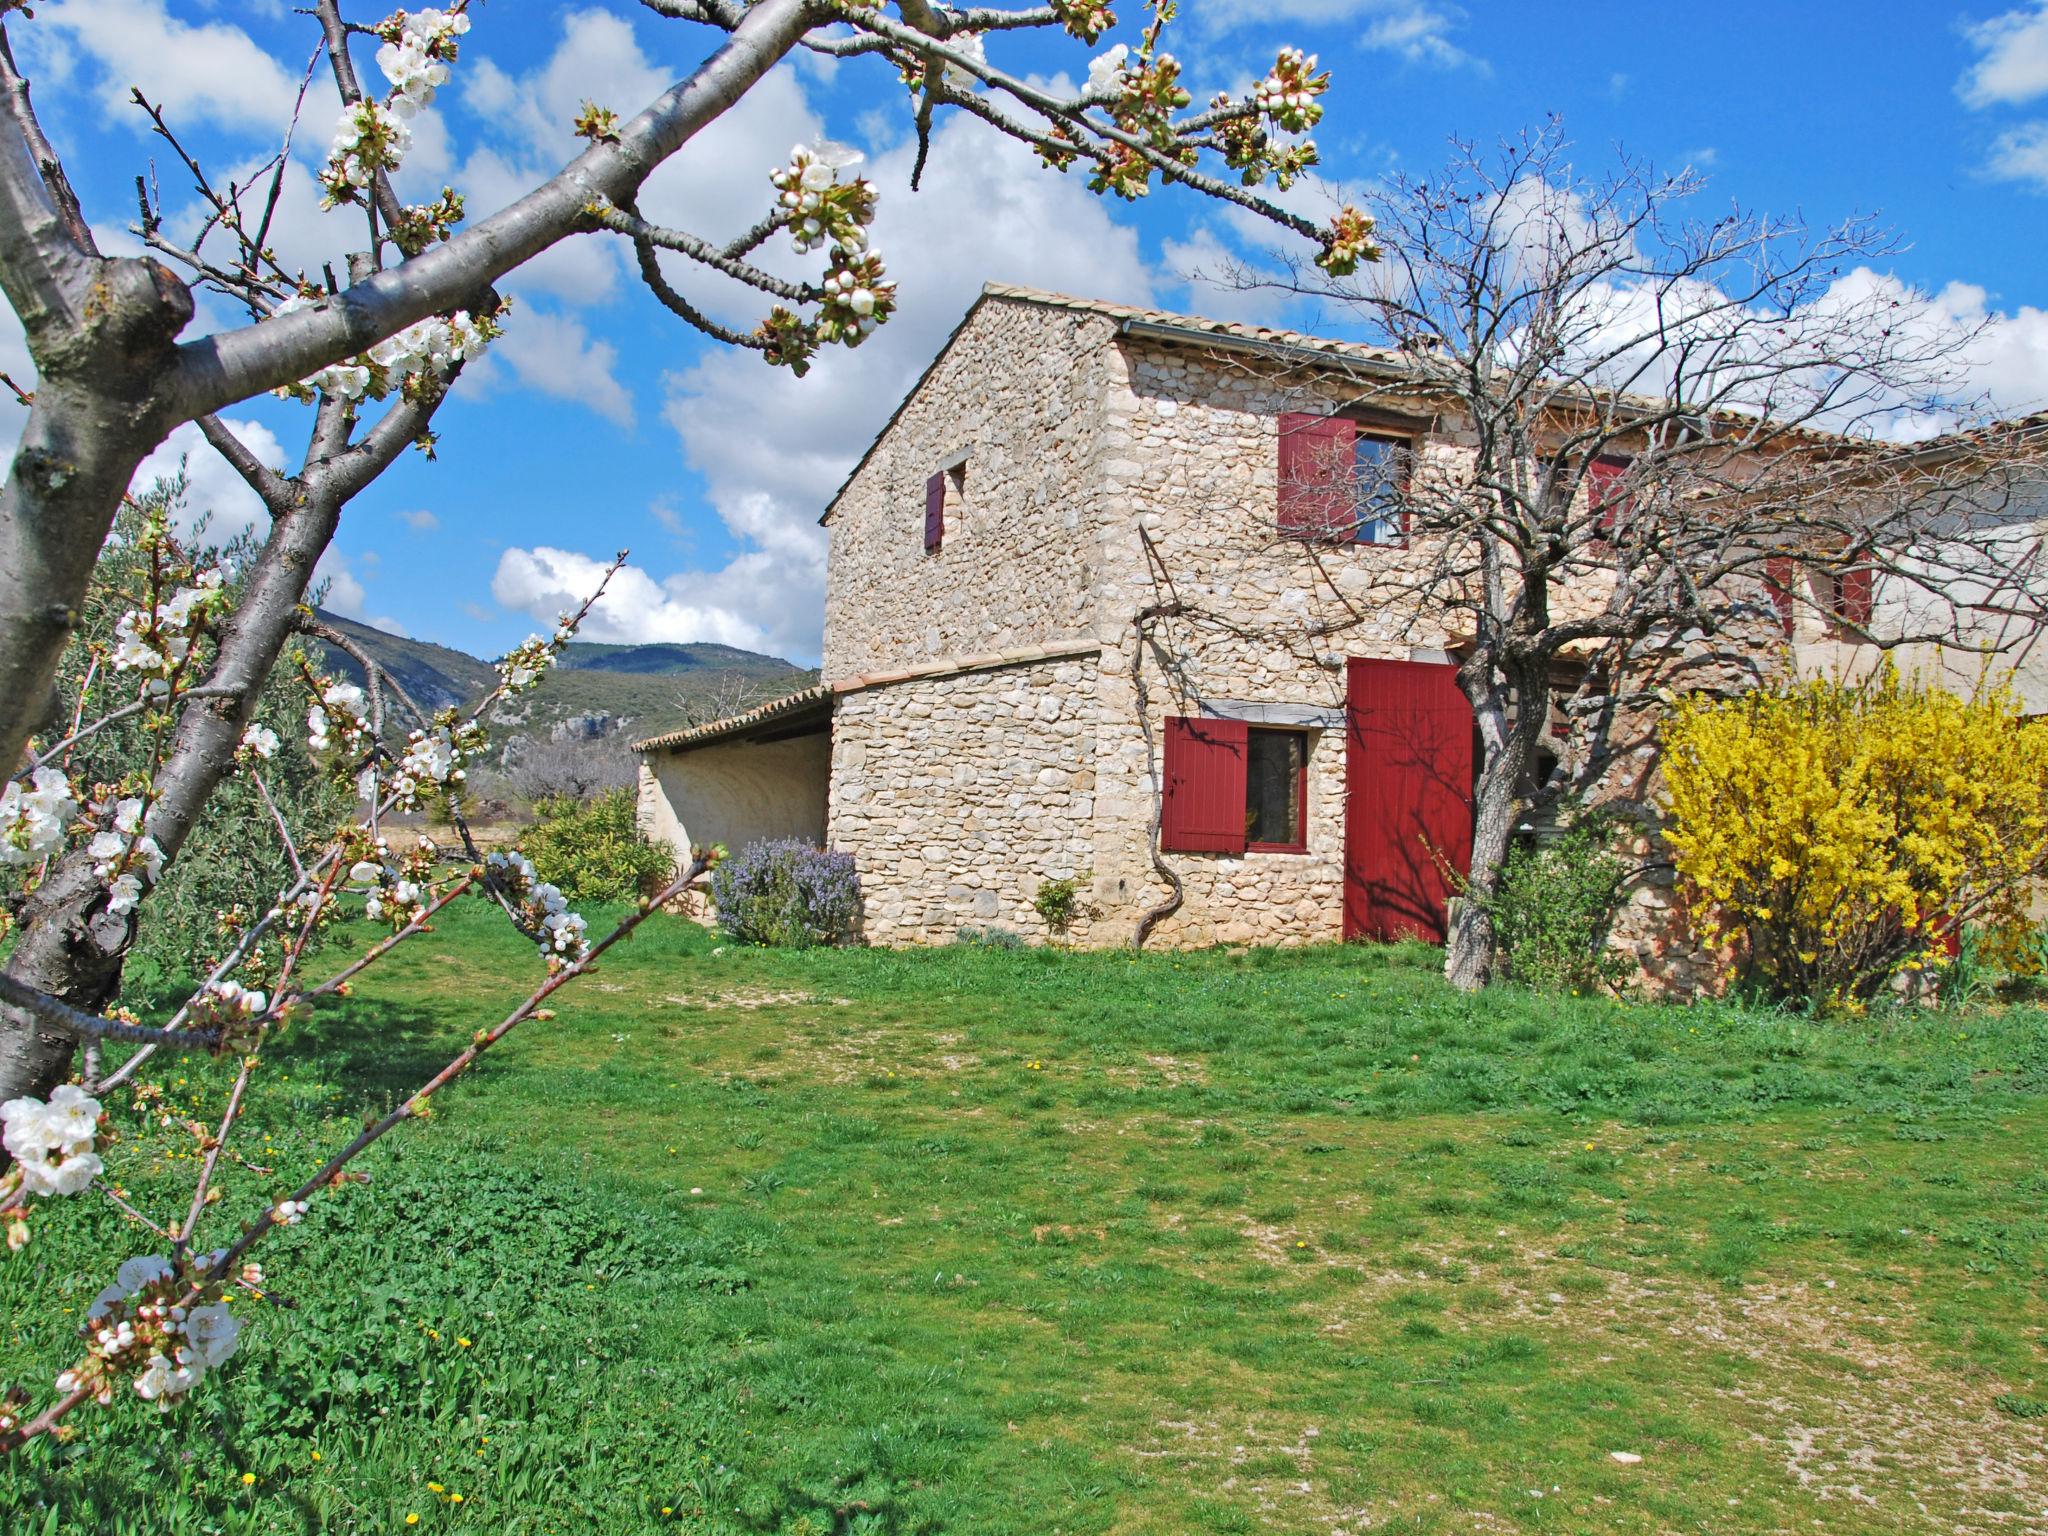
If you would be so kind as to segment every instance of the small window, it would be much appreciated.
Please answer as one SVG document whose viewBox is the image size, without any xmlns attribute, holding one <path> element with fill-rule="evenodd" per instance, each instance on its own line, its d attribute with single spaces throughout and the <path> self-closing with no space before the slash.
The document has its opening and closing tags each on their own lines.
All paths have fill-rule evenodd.
<svg viewBox="0 0 2048 1536">
<path fill-rule="evenodd" d="M 942 548 L 949 514 L 957 515 L 965 506 L 966 459 L 962 457 L 948 467 L 929 476 L 926 483 L 924 531 L 924 549 L 927 554 L 937 554 Z"/>
<path fill-rule="evenodd" d="M 1406 539 L 1407 521 L 1404 505 L 1414 453 L 1412 440 L 1390 435 L 1360 432 L 1355 443 L 1356 518 L 1353 541 L 1368 544 L 1400 544 Z"/>
<path fill-rule="evenodd" d="M 1247 731 L 1245 794 L 1245 845 L 1252 850 L 1299 852 L 1305 850 L 1305 818 L 1307 737 L 1301 730 L 1252 728 Z"/>
</svg>

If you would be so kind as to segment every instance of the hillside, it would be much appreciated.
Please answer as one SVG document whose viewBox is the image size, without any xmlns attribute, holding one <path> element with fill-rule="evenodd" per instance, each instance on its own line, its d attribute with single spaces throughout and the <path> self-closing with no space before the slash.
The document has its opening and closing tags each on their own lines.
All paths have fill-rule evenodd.
<svg viewBox="0 0 2048 1536">
<path fill-rule="evenodd" d="M 638 737 L 671 729 L 722 700 L 737 697 L 740 706 L 806 686 L 817 675 L 784 659 L 713 643 L 626 645 L 572 641 L 561 662 L 535 691 L 495 710 L 492 718 L 503 740 L 568 732 L 589 737 L 624 732 Z M 396 636 L 322 610 L 320 617 L 362 648 L 426 709 L 470 705 L 496 682 L 494 665 L 447 646 Z M 319 645 L 329 669 L 361 682 L 361 669 L 347 654 Z"/>
</svg>

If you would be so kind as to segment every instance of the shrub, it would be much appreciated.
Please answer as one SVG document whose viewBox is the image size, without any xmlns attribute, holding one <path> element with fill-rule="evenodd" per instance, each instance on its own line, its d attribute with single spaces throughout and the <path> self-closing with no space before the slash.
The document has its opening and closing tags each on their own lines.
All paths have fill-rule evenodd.
<svg viewBox="0 0 2048 1536">
<path fill-rule="evenodd" d="M 2048 863 L 2048 725 L 2025 721 L 2010 690 L 1991 689 L 1969 699 L 1901 680 L 1890 667 L 1860 686 L 1819 679 L 1793 682 L 1720 703 L 1696 699 L 1681 704 L 1664 727 L 1672 848 L 1707 943 L 1732 941 L 1743 979 L 1769 995 L 1824 1005 L 1867 1000 L 1900 972 L 1944 965 L 1948 936 L 1966 921 L 1996 928 L 2017 921 Z"/>
<path fill-rule="evenodd" d="M 1084 915 L 1085 905 L 1080 894 L 1087 877 L 1085 871 L 1063 879 L 1047 879 L 1041 883 L 1033 901 L 1034 909 L 1045 923 L 1050 934 L 1057 939 L 1069 933 L 1075 921 Z"/>
<path fill-rule="evenodd" d="M 722 929 L 737 942 L 802 948 L 850 941 L 857 932 L 862 904 L 859 880 L 852 854 L 815 848 L 795 838 L 754 842 L 717 866 L 712 878 L 712 895 Z"/>
<path fill-rule="evenodd" d="M 544 799 L 535 805 L 535 820 L 521 844 L 541 877 L 559 887 L 572 901 L 584 902 L 628 899 L 657 893 L 675 876 L 675 860 L 667 848 L 649 841 L 638 829 L 634 794 L 618 788 L 583 802 L 563 796 Z"/>
<path fill-rule="evenodd" d="M 1541 990 L 1584 994 L 1619 985 L 1629 970 L 1628 958 L 1608 950 L 1606 942 L 1630 866 L 1612 847 L 1611 823 L 1596 815 L 1582 815 L 1557 837 L 1545 843 L 1515 847 L 1507 859 L 1492 903 L 1495 932 L 1509 978 Z"/>
</svg>

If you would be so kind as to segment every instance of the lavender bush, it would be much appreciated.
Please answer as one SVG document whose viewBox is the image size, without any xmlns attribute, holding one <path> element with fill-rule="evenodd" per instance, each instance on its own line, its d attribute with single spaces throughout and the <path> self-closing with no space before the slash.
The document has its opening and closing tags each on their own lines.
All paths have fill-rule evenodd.
<svg viewBox="0 0 2048 1536">
<path fill-rule="evenodd" d="M 737 942 L 800 948 L 849 942 L 857 932 L 861 909 L 860 883 L 852 854 L 816 848 L 796 839 L 756 841 L 716 867 L 712 881 L 712 894 L 722 928 Z"/>
</svg>

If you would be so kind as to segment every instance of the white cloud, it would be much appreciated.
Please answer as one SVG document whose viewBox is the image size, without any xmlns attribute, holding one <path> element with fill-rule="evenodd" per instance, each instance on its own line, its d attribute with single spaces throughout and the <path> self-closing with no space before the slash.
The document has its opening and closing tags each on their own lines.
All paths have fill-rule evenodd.
<svg viewBox="0 0 2048 1536">
<path fill-rule="evenodd" d="M 1228 245 L 1212 227 L 1204 225 L 1184 241 L 1167 240 L 1162 247 L 1166 267 L 1189 287 L 1189 308 L 1208 318 L 1273 326 L 1285 324 L 1295 303 L 1293 296 L 1278 289 L 1239 286 L 1239 274 L 1251 280 L 1269 274 Z"/>
<path fill-rule="evenodd" d="M 139 466 L 130 484 L 137 493 L 177 474 L 182 464 L 188 482 L 184 516 L 180 521 L 180 531 L 189 534 L 203 516 L 206 520 L 206 539 L 220 544 L 242 533 L 267 526 L 268 514 L 260 498 L 205 439 L 196 424 L 188 422 L 177 427 Z M 256 421 L 224 419 L 223 423 L 261 462 L 274 469 L 286 465 L 286 454 L 272 430 Z"/>
<path fill-rule="evenodd" d="M 2048 190 L 2048 120 L 2035 120 L 2004 132 L 1994 142 L 1986 171 L 1996 179 L 2029 182 L 2043 190 Z"/>
<path fill-rule="evenodd" d="M 36 52 L 39 65 L 45 54 L 63 54 L 57 67 L 67 74 L 83 59 L 94 65 L 93 87 L 107 108 L 143 127 L 147 122 L 128 103 L 130 87 L 138 87 L 182 126 L 205 120 L 227 128 L 253 128 L 281 134 L 292 110 L 299 80 L 238 27 L 218 20 L 193 24 L 169 15 L 162 0 L 57 0 L 37 7 L 37 22 L 20 33 L 46 41 Z"/>
<path fill-rule="evenodd" d="M 1966 28 L 1966 36 L 1981 56 L 1957 87 L 1964 101 L 1972 107 L 2021 104 L 2048 93 L 2048 0 L 2037 0 L 2033 8 L 2014 10 Z"/>
<path fill-rule="evenodd" d="M 1458 27 L 1462 15 L 1434 5 L 1396 5 L 1388 14 L 1372 18 L 1360 40 L 1364 47 L 1394 52 L 1409 63 L 1425 63 L 1447 68 L 1471 66 L 1483 73 L 1490 73 L 1490 66 L 1453 43 L 1448 35 Z"/>
<path fill-rule="evenodd" d="M 514 311 L 494 349 L 526 386 L 545 394 L 581 404 L 622 426 L 630 427 L 634 420 L 633 401 L 614 373 L 619 351 L 610 341 L 592 340 L 585 325 L 575 317 L 549 313 L 527 305 Z"/>
<path fill-rule="evenodd" d="M 1258 5 L 1246 5 L 1240 0 L 1202 0 L 1195 16 L 1206 30 L 1217 31 L 1295 21 L 1310 29 L 1361 21 L 1366 25 L 1358 41 L 1366 48 L 1396 53 L 1407 62 L 1449 67 L 1469 66 L 1487 74 L 1491 67 L 1452 41 L 1452 35 L 1463 27 L 1466 17 L 1462 7 L 1437 0 L 1268 0 Z"/>
<path fill-rule="evenodd" d="M 409 527 L 418 532 L 429 532 L 439 528 L 439 519 L 432 511 L 425 509 L 414 509 L 400 512 L 398 516 Z"/>
<path fill-rule="evenodd" d="M 736 616 L 727 605 L 705 600 L 700 578 L 678 575 L 659 582 L 640 567 L 628 565 L 616 572 L 579 632 L 584 639 L 615 643 L 714 641 L 747 649 L 766 650 L 774 644 L 766 630 Z M 544 627 L 551 627 L 561 612 L 578 609 L 601 580 L 607 563 L 579 553 L 545 546 L 532 549 L 509 549 L 502 554 L 492 585 L 493 596 L 504 606 L 527 614 Z"/>
</svg>

